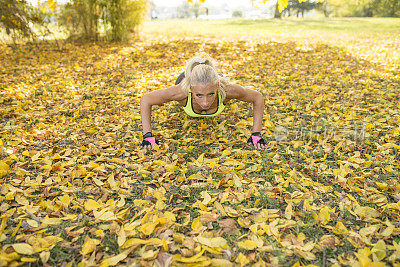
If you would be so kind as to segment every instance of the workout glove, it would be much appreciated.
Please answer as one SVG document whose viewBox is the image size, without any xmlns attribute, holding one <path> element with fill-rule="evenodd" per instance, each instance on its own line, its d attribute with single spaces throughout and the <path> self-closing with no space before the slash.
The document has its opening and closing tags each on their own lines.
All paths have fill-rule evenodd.
<svg viewBox="0 0 400 267">
<path fill-rule="evenodd" d="M 250 137 L 247 142 L 250 144 L 253 144 L 251 145 L 256 146 L 256 144 L 265 145 L 265 141 L 264 140 L 261 136 L 260 132 L 254 132 Z"/>
<path fill-rule="evenodd" d="M 160 142 L 154 138 L 151 132 L 149 132 L 144 135 L 143 134 L 143 138 L 142 147 L 148 146 L 152 146 L 151 147 L 156 143 L 156 144 L 160 144 Z"/>
</svg>

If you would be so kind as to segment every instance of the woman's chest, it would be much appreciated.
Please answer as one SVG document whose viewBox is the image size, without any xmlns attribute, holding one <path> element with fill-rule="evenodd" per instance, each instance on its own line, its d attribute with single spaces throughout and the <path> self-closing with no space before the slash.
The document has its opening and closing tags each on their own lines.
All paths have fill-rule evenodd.
<svg viewBox="0 0 400 267">
<path fill-rule="evenodd" d="M 186 108 L 190 109 L 194 112 L 200 114 L 204 113 L 204 111 L 198 103 L 192 98 L 189 102 L 189 97 L 187 97 L 185 98 L 177 101 L 180 105 L 185 107 Z M 219 109 L 220 103 L 219 104 L 220 99 L 216 98 L 212 105 L 206 110 L 205 109 L 206 114 L 212 114 L 216 112 Z M 223 104 L 226 105 L 226 103 L 224 103 L 229 101 L 224 101 Z"/>
</svg>

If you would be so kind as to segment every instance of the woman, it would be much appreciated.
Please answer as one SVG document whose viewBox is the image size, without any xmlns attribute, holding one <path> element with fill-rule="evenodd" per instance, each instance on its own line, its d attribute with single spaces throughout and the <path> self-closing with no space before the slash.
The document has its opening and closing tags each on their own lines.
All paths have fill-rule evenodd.
<svg viewBox="0 0 400 267">
<path fill-rule="evenodd" d="M 207 54 L 190 59 L 186 65 L 185 72 L 180 75 L 176 81 L 174 86 L 164 89 L 157 90 L 144 94 L 141 99 L 141 117 L 143 129 L 143 140 L 142 147 L 151 148 L 153 144 L 158 142 L 153 136 L 151 132 L 151 109 L 153 105 L 159 105 L 171 101 L 176 101 L 183 106 L 183 110 L 190 116 L 195 117 L 206 117 L 215 116 L 221 113 L 228 101 L 235 99 L 253 104 L 253 123 L 252 134 L 247 141 L 257 149 L 265 149 L 265 142 L 260 133 L 262 126 L 262 119 L 264 107 L 264 100 L 263 96 L 260 92 L 234 84 L 230 84 L 227 80 L 219 75 L 214 62 Z"/>
</svg>

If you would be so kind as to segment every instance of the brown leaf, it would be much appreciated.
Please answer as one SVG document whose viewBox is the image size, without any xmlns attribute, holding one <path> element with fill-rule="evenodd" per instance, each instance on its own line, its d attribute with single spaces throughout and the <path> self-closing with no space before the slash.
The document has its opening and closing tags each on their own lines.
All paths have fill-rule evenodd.
<svg viewBox="0 0 400 267">
<path fill-rule="evenodd" d="M 200 215 L 200 222 L 203 224 L 207 224 L 211 222 L 215 222 L 217 221 L 216 216 L 215 214 L 211 214 L 208 213 Z"/>
<path fill-rule="evenodd" d="M 158 267 L 165 267 L 170 266 L 171 261 L 172 259 L 172 255 L 168 253 L 162 252 L 160 252 L 157 257 L 155 261 Z"/>
<path fill-rule="evenodd" d="M 234 233 L 238 231 L 238 228 L 236 226 L 235 220 L 233 219 L 228 218 L 228 219 L 219 220 L 218 222 L 220 227 L 222 228 L 225 234 L 230 234 Z"/>
</svg>

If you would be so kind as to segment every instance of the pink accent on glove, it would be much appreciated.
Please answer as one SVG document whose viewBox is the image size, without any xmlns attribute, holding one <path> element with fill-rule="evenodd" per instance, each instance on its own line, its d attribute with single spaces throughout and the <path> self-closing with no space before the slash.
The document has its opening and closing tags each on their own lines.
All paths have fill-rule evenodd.
<svg viewBox="0 0 400 267">
<path fill-rule="evenodd" d="M 155 137 L 148 137 L 143 140 L 150 142 L 152 145 L 156 143 L 156 141 Z"/>
<path fill-rule="evenodd" d="M 258 141 L 262 139 L 262 138 L 258 136 L 253 135 L 251 136 L 252 138 L 253 145 L 255 145 L 259 142 Z"/>
</svg>

